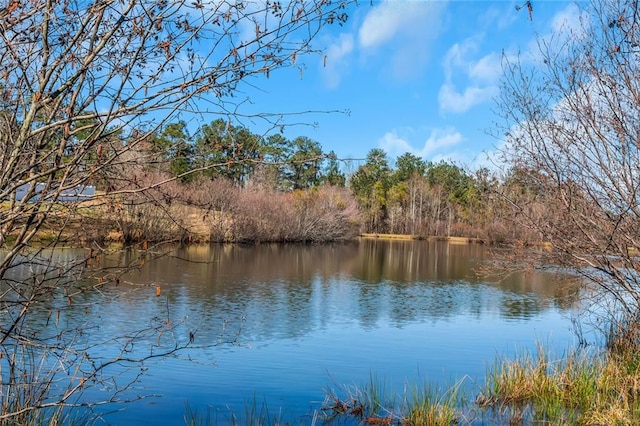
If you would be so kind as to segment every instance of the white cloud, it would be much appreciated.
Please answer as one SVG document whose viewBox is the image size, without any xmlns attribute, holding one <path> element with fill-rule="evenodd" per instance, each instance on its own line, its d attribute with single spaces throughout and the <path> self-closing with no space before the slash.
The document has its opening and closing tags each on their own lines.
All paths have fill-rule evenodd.
<svg viewBox="0 0 640 426">
<path fill-rule="evenodd" d="M 458 92 L 454 86 L 449 81 L 441 86 L 438 96 L 439 105 L 441 110 L 456 113 L 461 113 L 466 111 L 474 106 L 491 100 L 497 95 L 498 91 L 497 86 L 489 86 L 485 87 L 469 86 L 465 88 L 463 92 Z"/>
<path fill-rule="evenodd" d="M 422 147 L 417 148 L 413 147 L 405 137 L 399 135 L 397 130 L 393 130 L 386 133 L 379 141 L 379 147 L 386 151 L 390 156 L 398 156 L 408 152 L 422 158 L 432 157 L 435 155 L 439 158 L 443 156 L 451 157 L 451 153 L 444 153 L 446 149 L 457 145 L 464 140 L 463 136 L 456 130 L 452 128 L 446 128 L 442 129 L 433 129 L 428 137 L 425 141 Z"/>
<path fill-rule="evenodd" d="M 409 2 L 391 1 L 382 1 L 371 8 L 365 17 L 358 31 L 358 46 L 367 57 L 386 54 L 383 66 L 387 74 L 397 79 L 403 79 L 412 78 L 420 75 L 426 64 L 430 51 L 430 46 L 440 32 L 446 7 L 446 1 L 431 1 L 427 2 L 413 1 Z"/>
<path fill-rule="evenodd" d="M 414 153 L 416 150 L 411 146 L 407 140 L 399 136 L 398 135 L 396 130 L 388 132 L 379 140 L 379 147 L 389 154 L 393 156 L 397 156 L 407 152 Z"/>
<path fill-rule="evenodd" d="M 401 8 L 393 3 L 384 2 L 379 5 L 374 7 L 367 15 L 358 33 L 359 43 L 361 47 L 366 48 L 376 47 L 390 40 L 403 25 L 403 22 L 411 20 L 412 12 L 410 7 Z"/>
<path fill-rule="evenodd" d="M 438 97 L 440 110 L 448 112 L 459 113 L 465 112 L 474 106 L 491 100 L 498 92 L 497 82 L 502 72 L 500 56 L 494 52 L 488 54 L 478 59 L 470 59 L 478 51 L 482 37 L 471 37 L 463 42 L 454 44 L 447 53 L 443 62 L 445 80 L 439 91 Z M 455 81 L 461 81 L 466 87 L 461 90 L 457 89 Z"/>
<path fill-rule="evenodd" d="M 428 60 L 431 46 L 439 34 L 444 20 L 443 15 L 446 8 L 447 1 L 406 1 L 384 0 L 367 8 L 364 17 L 352 33 L 344 33 L 326 42 L 326 63 L 322 63 L 325 84 L 330 88 L 338 88 L 342 78 L 353 66 L 352 59 L 357 54 L 360 61 L 359 65 L 369 65 L 386 78 L 401 80 L 412 79 L 421 76 Z"/>
<path fill-rule="evenodd" d="M 423 2 L 415 1 L 407 2 L 391 1 L 387 0 L 381 2 L 372 8 L 365 18 L 358 32 L 358 40 L 361 47 L 366 49 L 379 47 L 399 36 L 411 38 L 432 37 L 434 30 L 438 30 L 438 24 L 447 3 L 443 1 L 435 2 Z"/>
<path fill-rule="evenodd" d="M 495 51 L 479 58 L 474 57 L 479 53 L 482 42 L 482 34 L 452 45 L 444 58 L 443 65 L 445 79 L 439 91 L 438 97 L 440 110 L 445 112 L 462 113 L 467 111 L 476 105 L 491 101 L 499 93 L 498 81 L 502 73 L 502 56 Z M 572 3 L 555 14 L 552 19 L 547 34 L 531 41 L 525 54 L 514 60 L 524 61 L 540 59 L 539 43 L 546 45 L 560 44 L 565 43 L 568 37 L 574 38 L 584 36 L 586 19 L 585 12 L 577 5 Z M 495 14 L 495 9 L 490 12 Z"/>
<path fill-rule="evenodd" d="M 349 55 L 354 51 L 354 39 L 352 34 L 342 33 L 330 44 L 326 51 L 326 63 L 323 64 L 324 69 L 322 73 L 326 85 L 330 88 L 335 88 L 339 85 L 342 75 L 348 67 L 349 63 Z"/>
<path fill-rule="evenodd" d="M 444 148 L 451 147 L 456 145 L 463 141 L 463 137 L 457 130 L 450 128 L 445 129 L 434 129 L 425 143 L 421 151 L 421 156 L 424 157 L 436 151 L 441 150 Z"/>
<path fill-rule="evenodd" d="M 490 83 L 494 83 L 502 74 L 502 64 L 500 55 L 494 52 L 493 52 L 477 60 L 475 63 L 471 63 L 469 69 L 469 77 L 473 80 Z"/>
<path fill-rule="evenodd" d="M 460 43 L 455 43 L 447 52 L 443 61 L 443 65 L 446 77 L 450 79 L 457 68 L 468 68 L 469 64 L 467 57 L 477 52 L 481 37 L 471 37 Z"/>
</svg>

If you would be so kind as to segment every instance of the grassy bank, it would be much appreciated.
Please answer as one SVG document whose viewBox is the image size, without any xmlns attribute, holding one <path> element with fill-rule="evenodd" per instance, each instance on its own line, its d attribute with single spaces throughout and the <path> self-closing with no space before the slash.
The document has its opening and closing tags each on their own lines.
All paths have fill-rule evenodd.
<svg viewBox="0 0 640 426">
<path fill-rule="evenodd" d="M 609 350 L 595 355 L 576 350 L 558 359 L 551 359 L 540 349 L 537 355 L 525 354 L 514 360 L 499 360 L 489 372 L 485 388 L 480 392 L 476 401 L 480 407 L 488 407 L 499 413 L 503 413 L 516 420 L 522 418 L 534 422 L 543 422 L 552 424 L 607 425 L 628 425 L 640 423 L 640 354 L 633 348 Z"/>
<path fill-rule="evenodd" d="M 632 347 L 608 349 L 598 352 L 584 348 L 572 350 L 560 357 L 552 357 L 541 346 L 536 353 L 525 352 L 513 359 L 500 358 L 488 369 L 485 383 L 469 396 L 461 392 L 463 381 L 443 390 L 427 384 L 412 389 L 405 395 L 396 396 L 385 394 L 383 386 L 373 380 L 362 388 L 353 388 L 347 391 L 329 393 L 324 407 L 334 416 L 350 417 L 362 424 L 441 425 L 492 424 L 610 425 L 627 425 L 640 424 L 640 354 Z"/>
</svg>

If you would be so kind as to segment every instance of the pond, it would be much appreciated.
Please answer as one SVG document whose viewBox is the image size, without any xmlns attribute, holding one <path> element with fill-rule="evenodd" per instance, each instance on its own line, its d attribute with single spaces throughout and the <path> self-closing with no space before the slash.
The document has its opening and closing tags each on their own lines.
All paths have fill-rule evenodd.
<svg viewBox="0 0 640 426">
<path fill-rule="evenodd" d="M 306 246 L 288 245 L 229 245 L 193 246 L 177 249 L 158 260 L 143 265 L 123 278 L 120 296 L 99 306 L 98 339 L 124 333 L 155 316 L 187 321 L 196 348 L 182 352 L 181 357 L 151 362 L 137 387 L 123 396 L 154 394 L 159 396 L 119 406 L 122 410 L 103 409 L 106 424 L 183 425 L 186 407 L 217 419 L 218 425 L 227 423 L 232 412 L 242 418 L 249 406 L 267 407 L 271 416 L 296 424 L 311 424 L 313 413 L 321 408 L 327 389 L 367 385 L 373 377 L 388 390 L 401 394 L 406 387 L 429 383 L 445 390 L 462 378 L 471 395 L 483 381 L 488 366 L 499 356 L 513 356 L 540 343 L 559 352 L 575 343 L 572 321 L 578 294 L 553 275 L 535 274 L 514 275 L 496 283 L 477 278 L 476 268 L 492 254 L 485 245 L 422 241 L 389 241 L 372 239 L 337 245 Z M 104 261 L 115 266 L 131 260 L 126 253 Z M 98 390 L 87 393 L 86 398 L 100 397 Z M 108 345 L 100 349 L 105 357 L 110 350 Z"/>
</svg>

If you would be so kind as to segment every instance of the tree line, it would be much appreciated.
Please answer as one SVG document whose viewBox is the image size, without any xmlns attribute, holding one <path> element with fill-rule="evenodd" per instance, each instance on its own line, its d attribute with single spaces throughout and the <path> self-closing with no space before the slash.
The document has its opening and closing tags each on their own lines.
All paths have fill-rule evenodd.
<svg viewBox="0 0 640 426">
<path fill-rule="evenodd" d="M 334 152 L 324 153 L 319 143 L 306 136 L 299 136 L 293 139 L 288 139 L 279 133 L 263 136 L 254 133 L 245 127 L 234 125 L 220 118 L 200 127 L 194 136 L 189 135 L 186 123 L 182 121 L 171 123 L 148 136 L 145 148 L 150 150 L 156 157 L 156 164 L 163 164 L 162 169 L 186 184 L 202 177 L 213 178 L 225 178 L 235 184 L 244 185 L 252 178 L 259 179 L 270 187 L 283 191 L 306 189 L 326 183 L 344 187 L 345 176 L 339 169 Z"/>
<path fill-rule="evenodd" d="M 173 121 L 148 131 L 141 127 L 125 134 L 122 129 L 110 131 L 77 166 L 99 191 L 110 196 L 103 199 L 108 206 L 108 226 L 115 226 L 124 242 L 176 240 L 187 241 L 292 241 L 315 242 L 351 239 L 360 233 L 408 234 L 424 238 L 458 236 L 476 238 L 491 242 L 540 242 L 535 232 L 510 225 L 515 217 L 506 204 L 518 204 L 534 192 L 539 183 L 532 179 L 533 171 L 515 167 L 500 176 L 486 168 L 470 171 L 452 162 L 431 162 L 407 152 L 393 161 L 383 149 L 371 149 L 365 159 L 354 165 L 355 160 L 339 160 L 333 151 L 325 152 L 319 142 L 304 135 L 289 139 L 281 133 L 257 134 L 247 127 L 219 118 L 201 126 L 191 135 L 186 121 Z M 95 118 L 77 121 L 72 130 L 76 133 L 66 144 L 59 161 L 64 164 L 74 161 L 75 153 L 101 124 Z M 205 212 L 194 236 L 193 211 L 176 213 L 176 204 Z M 49 134 L 47 139 L 52 146 L 61 145 L 59 134 Z M 536 204 L 538 212 L 551 209 L 550 199 Z M 66 177 L 61 172 L 53 175 L 52 185 Z M 41 160 L 37 167 L 48 168 L 51 164 Z M 88 238 L 101 238 L 98 234 Z"/>
<path fill-rule="evenodd" d="M 365 161 L 348 179 L 348 185 L 359 206 L 362 217 L 362 224 L 364 232 L 409 234 L 419 237 L 437 236 L 442 237 L 457 236 L 475 238 L 494 243 L 516 242 L 526 244 L 540 243 L 538 233 L 513 225 L 518 213 L 509 207 L 514 203 L 535 204 L 538 211 L 549 211 L 552 206 L 535 199 L 536 182 L 529 178 L 531 172 L 520 167 L 514 167 L 501 171 L 482 168 L 472 171 L 449 161 L 430 162 L 410 153 L 406 153 L 398 157 L 394 166 L 383 149 L 371 149 Z"/>
<path fill-rule="evenodd" d="M 261 135 L 222 119 L 216 119 L 190 135 L 184 121 L 173 122 L 148 134 L 131 154 L 131 161 L 121 163 L 117 171 L 105 167 L 101 178 L 95 178 L 99 189 L 123 194 L 119 196 L 129 208 L 120 211 L 124 217 L 119 220 L 125 241 L 160 240 L 169 236 L 152 230 L 149 225 L 172 203 L 181 203 L 202 209 L 208 218 L 207 240 L 214 241 L 322 241 L 349 239 L 360 233 L 410 234 L 419 237 L 439 237 L 458 236 L 478 238 L 491 242 L 540 242 L 537 234 L 511 225 L 516 214 L 507 207 L 517 197 L 519 203 L 534 194 L 538 184 L 531 178 L 532 172 L 514 167 L 501 176 L 486 168 L 470 171 L 452 162 L 431 162 L 407 152 L 393 161 L 383 149 L 371 149 L 365 159 L 355 166 L 353 160 L 342 161 L 332 152 L 325 152 L 319 143 L 303 135 L 290 140 L 280 133 Z M 551 209 L 551 203 L 537 200 L 535 211 Z M 149 199 L 167 204 L 161 209 L 149 204 Z M 165 231 L 170 228 L 161 220 L 156 228 Z M 179 239 L 190 238 L 185 226 Z M 300 230 L 292 231 L 291 223 L 300 223 Z M 138 187 L 143 193 L 127 194 Z"/>
</svg>

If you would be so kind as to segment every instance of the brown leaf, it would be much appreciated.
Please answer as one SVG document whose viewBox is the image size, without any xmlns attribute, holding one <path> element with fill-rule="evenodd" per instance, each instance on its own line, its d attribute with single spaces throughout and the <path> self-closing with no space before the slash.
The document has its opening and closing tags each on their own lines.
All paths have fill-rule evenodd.
<svg viewBox="0 0 640 426">
<path fill-rule="evenodd" d="M 7 8 L 7 12 L 10 13 L 11 13 L 17 9 L 20 5 L 19 1 L 12 1 Z"/>
</svg>

